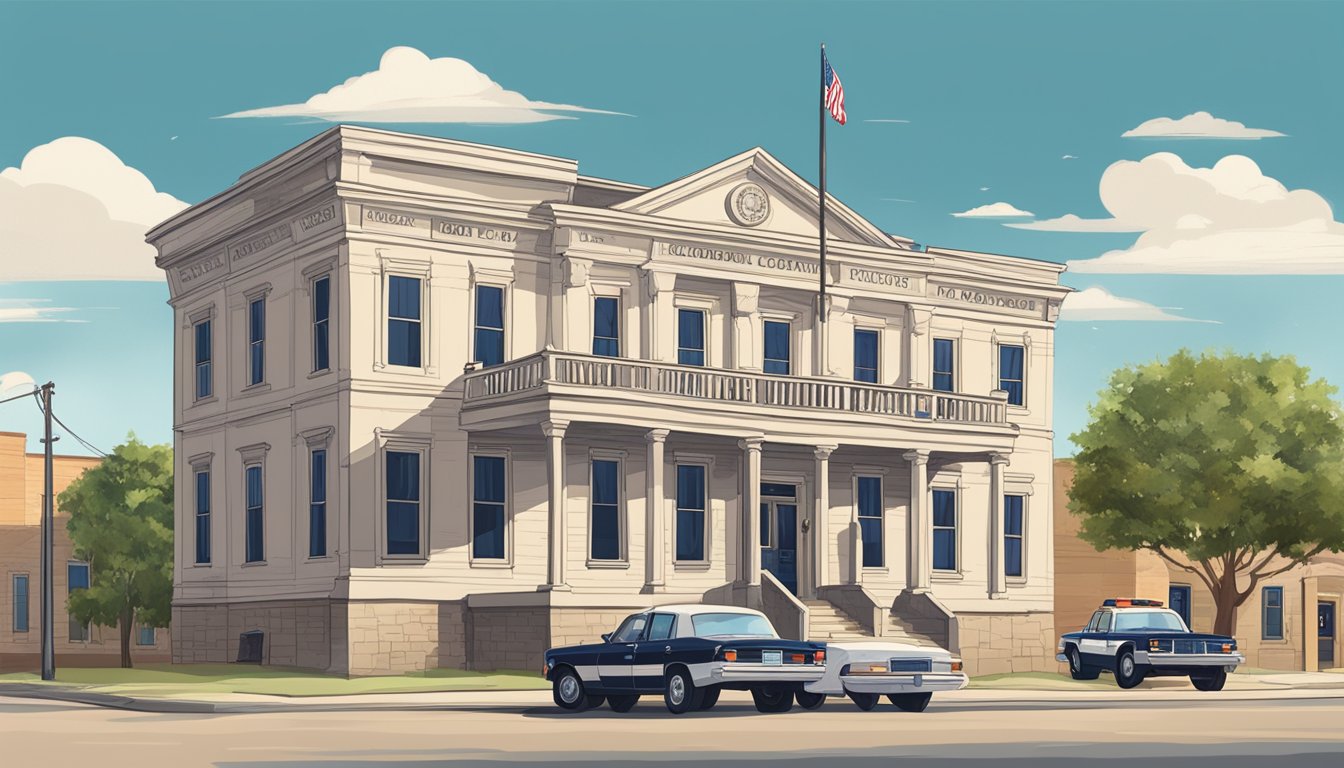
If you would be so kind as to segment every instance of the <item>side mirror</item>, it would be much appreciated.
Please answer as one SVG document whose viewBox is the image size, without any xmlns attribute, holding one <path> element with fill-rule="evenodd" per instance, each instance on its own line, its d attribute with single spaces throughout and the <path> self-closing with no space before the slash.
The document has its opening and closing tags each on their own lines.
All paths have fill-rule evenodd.
<svg viewBox="0 0 1344 768">
<path fill-rule="evenodd" d="M 601 639 L 605 642 L 609 643 L 612 633 L 605 633 L 601 635 Z"/>
</svg>

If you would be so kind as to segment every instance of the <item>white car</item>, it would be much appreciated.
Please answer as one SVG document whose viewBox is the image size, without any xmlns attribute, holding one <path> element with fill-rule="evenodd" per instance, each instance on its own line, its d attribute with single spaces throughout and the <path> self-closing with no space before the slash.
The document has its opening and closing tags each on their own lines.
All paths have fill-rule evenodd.
<svg viewBox="0 0 1344 768">
<path fill-rule="evenodd" d="M 903 711 L 920 712 L 927 707 L 933 692 L 957 690 L 967 687 L 968 679 L 962 669 L 962 661 L 941 648 L 883 641 L 829 642 L 826 647 L 827 661 L 826 671 L 820 680 L 805 684 L 805 691 L 814 694 L 848 696 L 861 710 L 868 711 L 874 709 L 881 695 L 886 695 L 891 703 Z"/>
</svg>

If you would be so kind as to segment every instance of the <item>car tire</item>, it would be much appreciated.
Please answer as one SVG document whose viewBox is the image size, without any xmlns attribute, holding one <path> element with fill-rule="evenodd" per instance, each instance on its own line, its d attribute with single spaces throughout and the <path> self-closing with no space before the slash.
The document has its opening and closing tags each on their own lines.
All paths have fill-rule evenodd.
<svg viewBox="0 0 1344 768">
<path fill-rule="evenodd" d="M 1100 671 L 1095 667 L 1085 665 L 1082 661 L 1081 655 L 1076 646 L 1069 646 L 1067 653 L 1070 674 L 1073 680 L 1094 680 L 1098 678 Z"/>
<path fill-rule="evenodd" d="M 797 704 L 805 710 L 816 710 L 823 706 L 827 698 L 825 694 L 821 693 L 814 693 L 806 691 L 797 691 L 794 695 Z"/>
<path fill-rule="evenodd" d="M 1119 687 L 1125 689 L 1132 689 L 1141 683 L 1145 676 L 1145 672 L 1135 660 L 1133 650 L 1129 648 L 1124 648 L 1117 657 L 1115 665 L 1114 676 Z"/>
<path fill-rule="evenodd" d="M 776 686 L 765 686 L 751 689 L 754 703 L 758 711 L 764 713 L 781 713 L 789 711 L 792 707 L 794 702 L 794 694 L 792 690 L 787 689 Z"/>
<path fill-rule="evenodd" d="M 906 712 L 923 712 L 927 707 L 931 699 L 931 692 L 924 692 L 922 693 L 898 694 L 888 694 L 887 698 L 891 703 L 899 709 Z"/>
<path fill-rule="evenodd" d="M 589 707 L 590 696 L 586 692 L 583 682 L 574 669 L 567 667 L 563 667 L 553 672 L 553 699 L 555 704 L 563 709 L 571 711 L 580 711 Z"/>
<path fill-rule="evenodd" d="M 1221 669 L 1211 673 L 1204 673 L 1197 675 L 1191 674 L 1191 682 L 1197 690 L 1204 691 L 1218 691 L 1222 690 L 1225 684 L 1227 677 L 1226 671 Z"/>
<path fill-rule="evenodd" d="M 630 711 L 638 702 L 641 697 L 637 694 L 631 695 L 608 695 L 607 701 L 613 711 L 620 713 L 625 713 Z"/>
<path fill-rule="evenodd" d="M 703 691 L 695 686 L 688 670 L 679 666 L 668 673 L 665 680 L 664 698 L 667 709 L 673 714 L 678 715 L 699 709 L 703 700 Z"/>
<path fill-rule="evenodd" d="M 702 700 L 699 709 L 702 711 L 710 710 L 715 706 L 719 698 L 721 690 L 718 686 L 707 687 L 702 689 Z"/>
<path fill-rule="evenodd" d="M 872 711 L 877 705 L 879 698 L 878 694 L 862 692 L 848 691 L 847 694 L 856 706 L 863 711 Z"/>
</svg>

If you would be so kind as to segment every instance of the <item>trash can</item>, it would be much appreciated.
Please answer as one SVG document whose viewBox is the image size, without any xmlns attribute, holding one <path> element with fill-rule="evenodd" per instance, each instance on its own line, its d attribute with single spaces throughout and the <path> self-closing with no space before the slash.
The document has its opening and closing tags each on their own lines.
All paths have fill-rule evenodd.
<svg viewBox="0 0 1344 768">
<path fill-rule="evenodd" d="M 261 663 L 262 659 L 264 639 L 264 632 L 259 629 L 240 633 L 237 663 Z"/>
</svg>

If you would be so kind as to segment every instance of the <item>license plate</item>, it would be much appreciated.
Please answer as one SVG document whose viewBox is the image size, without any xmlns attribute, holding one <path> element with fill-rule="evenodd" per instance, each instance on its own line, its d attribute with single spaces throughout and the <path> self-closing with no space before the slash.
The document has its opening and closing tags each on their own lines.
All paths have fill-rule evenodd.
<svg viewBox="0 0 1344 768">
<path fill-rule="evenodd" d="M 762 663 L 766 665 L 782 665 L 782 651 L 767 651 L 762 651 Z"/>
</svg>

